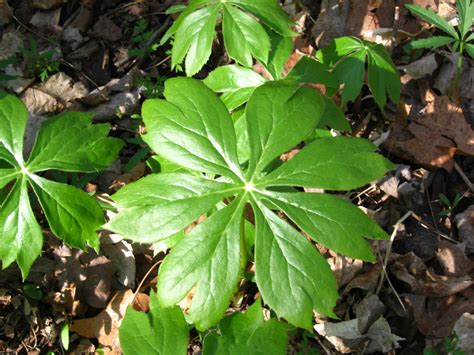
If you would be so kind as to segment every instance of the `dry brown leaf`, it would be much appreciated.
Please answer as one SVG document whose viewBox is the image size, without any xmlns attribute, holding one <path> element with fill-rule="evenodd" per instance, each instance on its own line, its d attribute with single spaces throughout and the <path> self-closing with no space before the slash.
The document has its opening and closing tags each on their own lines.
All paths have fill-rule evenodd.
<svg viewBox="0 0 474 355">
<path fill-rule="evenodd" d="M 129 306 L 133 299 L 134 294 L 132 290 L 126 290 L 116 294 L 105 309 L 98 315 L 96 317 L 72 321 L 70 330 L 84 337 L 97 339 L 101 346 L 105 346 L 117 351 L 119 350 L 118 337 L 118 329 L 122 321 L 128 306 Z"/>
<path fill-rule="evenodd" d="M 383 314 L 385 310 L 385 306 L 380 300 L 378 296 L 373 294 L 369 294 L 368 296 L 364 298 L 361 302 L 356 305 L 354 312 L 358 320 L 358 328 L 361 333 L 365 334 L 374 322 L 380 318 Z"/>
<path fill-rule="evenodd" d="M 344 294 L 345 294 L 356 288 L 364 290 L 371 292 L 375 292 L 377 287 L 382 270 L 380 263 L 375 264 L 371 266 L 369 270 L 357 276 L 348 284 L 344 290 Z"/>
<path fill-rule="evenodd" d="M 399 280 L 405 283 L 409 286 L 410 292 L 417 294 L 436 297 L 442 297 L 456 294 L 470 287 L 473 283 L 471 277 L 467 276 L 458 278 L 440 275 L 434 273 L 428 269 L 421 259 L 412 252 L 405 255 L 394 255 L 388 267 L 390 274 L 394 276 Z"/>
<path fill-rule="evenodd" d="M 355 275 L 360 271 L 363 266 L 363 261 L 360 260 L 347 258 L 343 256 L 337 254 L 327 260 L 336 278 L 339 288 L 347 284 L 354 279 Z"/>
<path fill-rule="evenodd" d="M 59 34 L 62 29 L 59 25 L 61 14 L 61 9 L 57 7 L 57 9 L 49 11 L 38 11 L 34 14 L 29 23 L 36 28 L 47 32 Z"/>
<path fill-rule="evenodd" d="M 406 119 L 406 115 L 401 112 L 398 118 L 392 125 L 389 137 L 384 146 L 392 153 L 402 158 L 411 160 L 428 167 L 442 167 L 452 172 L 454 164 L 452 159 L 455 153 L 474 155 L 474 131 L 465 118 L 462 109 L 446 96 L 438 96 L 429 89 L 424 97 L 427 103 L 424 109 L 414 114 L 410 121 Z"/>
<path fill-rule="evenodd" d="M 72 283 L 76 288 L 75 296 L 77 300 L 84 302 L 95 308 L 103 308 L 106 306 L 110 296 L 111 285 L 115 274 L 115 269 L 111 261 L 104 256 L 96 256 L 93 252 L 85 253 L 82 250 L 72 249 L 63 246 L 53 251 L 57 259 L 56 273 L 57 282 L 61 291 L 68 289 Z"/>
<path fill-rule="evenodd" d="M 146 169 L 146 164 L 143 162 L 139 162 L 136 166 L 132 168 L 129 172 L 121 175 L 115 180 L 114 180 L 112 186 L 111 184 L 110 189 L 117 190 L 132 182 L 139 180 L 140 178 L 144 176 Z"/>
<path fill-rule="evenodd" d="M 470 249 L 474 249 L 474 204 L 468 208 L 462 213 L 456 215 L 455 219 L 456 227 L 457 225 L 459 235 L 462 240 L 467 243 L 467 247 Z"/>
<path fill-rule="evenodd" d="M 465 251 L 466 243 L 457 244 L 457 245 L 447 241 L 441 240 L 439 244 L 439 250 L 438 248 L 437 258 L 443 268 L 445 273 L 450 276 L 460 277 L 469 275 L 469 274 L 474 267 L 474 263 L 467 257 Z"/>
<path fill-rule="evenodd" d="M 53 113 L 58 112 L 64 109 L 64 104 L 57 99 L 53 96 L 36 88 L 28 88 L 21 96 L 22 100 L 30 112 L 37 115 L 41 115 L 49 113 Z"/>
<path fill-rule="evenodd" d="M 88 91 L 83 84 L 79 82 L 75 83 L 69 76 L 61 72 L 59 72 L 49 77 L 47 81 L 27 89 L 21 96 L 22 101 L 24 102 L 30 112 L 37 115 L 41 115 L 49 113 L 56 113 L 70 106 L 76 100 L 85 97 L 88 93 Z"/>
<path fill-rule="evenodd" d="M 422 295 L 406 294 L 401 296 L 407 305 L 411 307 L 416 322 L 416 326 L 422 334 L 430 336 L 440 337 L 440 338 L 452 335 L 454 325 L 461 315 L 467 312 L 474 313 L 474 302 L 470 299 L 458 296 L 450 296 L 442 298 L 436 298 L 430 299 Z"/>
<path fill-rule="evenodd" d="M 60 6 L 67 2 L 67 0 L 32 0 L 30 5 L 34 8 L 44 10 L 49 10 Z"/>
<path fill-rule="evenodd" d="M 321 11 L 313 27 L 311 34 L 319 48 L 329 45 L 333 38 L 343 36 L 350 9 L 350 2 L 347 0 L 327 0 L 322 6 Z"/>
<path fill-rule="evenodd" d="M 136 267 L 136 263 L 132 245 L 128 242 L 124 240 L 121 240 L 115 243 L 102 243 L 101 249 L 105 256 L 112 262 L 115 269 L 114 274 L 118 284 L 114 285 L 117 289 L 122 289 L 123 287 L 132 289 L 135 287 Z"/>
<path fill-rule="evenodd" d="M 132 303 L 132 307 L 137 311 L 148 313 L 149 310 L 150 296 L 146 294 L 140 292 L 138 293 L 137 293 Z"/>
<path fill-rule="evenodd" d="M 122 35 L 121 29 L 109 18 L 105 16 L 101 16 L 97 21 L 92 30 L 91 35 L 92 35 L 100 39 L 103 39 L 112 43 L 116 42 L 121 39 Z"/>
<path fill-rule="evenodd" d="M 11 22 L 12 18 L 12 14 L 11 9 L 8 8 L 8 5 L 6 0 L 0 0 L 0 26 L 4 26 Z"/>
</svg>

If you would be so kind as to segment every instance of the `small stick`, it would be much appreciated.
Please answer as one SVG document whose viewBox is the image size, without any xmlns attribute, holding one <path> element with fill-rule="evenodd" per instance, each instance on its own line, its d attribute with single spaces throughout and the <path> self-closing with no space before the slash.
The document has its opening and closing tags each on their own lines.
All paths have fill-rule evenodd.
<svg viewBox="0 0 474 355">
<path fill-rule="evenodd" d="M 430 231 L 444 239 L 448 240 L 453 243 L 458 244 L 459 244 L 459 242 L 451 238 L 445 234 L 441 232 L 426 222 L 422 220 L 422 218 L 415 213 L 412 213 L 411 217 L 421 224 L 424 227 Z"/>
<path fill-rule="evenodd" d="M 390 237 L 389 244 L 385 257 L 382 264 L 383 273 L 378 286 L 377 289 L 376 294 L 378 295 L 380 291 L 383 284 L 384 278 L 385 277 L 389 283 L 389 284 L 397 296 L 397 297 L 401 303 L 403 308 L 405 309 L 405 308 L 389 279 L 388 274 L 386 270 L 390 254 L 391 254 L 392 246 L 398 230 L 399 226 L 407 219 L 413 214 L 413 211 L 409 211 L 402 217 L 398 220 L 394 226 L 394 228 Z"/>
<path fill-rule="evenodd" d="M 392 30 L 392 39 L 390 47 L 390 53 L 393 54 L 393 52 L 396 46 L 397 42 L 398 32 L 399 28 L 400 12 L 400 7 L 398 6 L 396 6 L 394 12 L 394 18 Z"/>
<path fill-rule="evenodd" d="M 157 262 L 150 268 L 142 279 L 135 292 L 132 299 L 131 300 L 130 305 L 134 301 L 136 297 L 144 283 L 147 278 L 150 274 L 163 260 L 160 260 Z"/>
<path fill-rule="evenodd" d="M 454 165 L 455 169 L 465 183 L 472 192 L 474 192 L 474 185 L 465 174 L 457 162 L 454 162 Z"/>
</svg>

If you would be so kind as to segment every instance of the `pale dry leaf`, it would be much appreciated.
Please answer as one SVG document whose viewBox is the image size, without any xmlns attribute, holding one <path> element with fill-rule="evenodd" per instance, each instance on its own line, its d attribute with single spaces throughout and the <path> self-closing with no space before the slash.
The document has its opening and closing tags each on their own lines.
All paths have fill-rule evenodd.
<svg viewBox="0 0 474 355">
<path fill-rule="evenodd" d="M 355 307 L 354 311 L 355 315 L 358 320 L 358 329 L 361 334 L 365 334 L 376 320 L 377 321 L 384 314 L 385 308 L 384 304 L 380 300 L 378 296 L 374 294 L 369 294 L 359 303 Z"/>
<path fill-rule="evenodd" d="M 36 115 L 41 115 L 59 112 L 65 108 L 64 104 L 55 97 L 36 88 L 28 88 L 20 97 L 21 99 L 28 109 L 28 111 Z"/>
<path fill-rule="evenodd" d="M 38 89 L 53 96 L 57 98 L 67 106 L 74 101 L 84 98 L 89 92 L 82 82 L 74 82 L 74 80 L 63 72 L 59 72 L 49 77 L 44 83 L 43 83 L 38 86 Z"/>
<path fill-rule="evenodd" d="M 337 351 L 344 353 L 364 352 L 362 353 L 382 352 L 386 353 L 398 347 L 398 343 L 404 339 L 392 333 L 389 325 L 384 317 L 380 317 L 371 325 L 366 334 L 361 334 L 358 328 L 359 324 L 358 318 L 352 320 L 336 323 L 328 323 L 317 324 L 313 327 L 320 335 L 326 337 L 327 340 L 333 344 Z"/>
<path fill-rule="evenodd" d="M 460 214 L 456 215 L 455 220 L 459 235 L 462 241 L 466 243 L 467 248 L 471 249 L 471 252 L 474 248 L 474 205 L 472 205 Z"/>
<path fill-rule="evenodd" d="M 420 79 L 427 75 L 431 75 L 438 67 L 438 64 L 435 58 L 436 57 L 435 53 L 431 53 L 407 65 L 400 66 L 399 69 L 410 75 L 412 79 Z"/>
<path fill-rule="evenodd" d="M 122 240 L 114 244 L 102 244 L 101 249 L 107 258 L 112 262 L 115 269 L 114 277 L 119 283 L 116 288 L 120 288 L 124 287 L 132 289 L 135 287 L 136 266 L 134 253 L 131 244 L 124 240 Z"/>
<path fill-rule="evenodd" d="M 457 347 L 467 353 L 474 353 L 474 314 L 464 313 L 454 325 L 454 331 L 457 336 Z"/>
<path fill-rule="evenodd" d="M 112 299 L 106 308 L 98 315 L 96 317 L 72 321 L 70 330 L 84 337 L 97 339 L 102 346 L 106 346 L 115 350 L 119 350 L 118 337 L 118 330 L 125 314 L 127 308 L 132 302 L 134 294 L 132 290 L 125 290 L 117 293 Z"/>
<path fill-rule="evenodd" d="M 41 30 L 46 31 L 53 33 L 58 33 L 63 29 L 59 25 L 60 18 L 61 14 L 61 8 L 57 8 L 49 11 L 39 11 L 35 12 L 29 23 L 36 28 Z"/>
<path fill-rule="evenodd" d="M 337 254 L 327 260 L 336 278 L 339 287 L 344 286 L 354 279 L 357 273 L 362 269 L 363 265 L 363 261 L 355 259 L 351 259 L 341 255 Z"/>
</svg>

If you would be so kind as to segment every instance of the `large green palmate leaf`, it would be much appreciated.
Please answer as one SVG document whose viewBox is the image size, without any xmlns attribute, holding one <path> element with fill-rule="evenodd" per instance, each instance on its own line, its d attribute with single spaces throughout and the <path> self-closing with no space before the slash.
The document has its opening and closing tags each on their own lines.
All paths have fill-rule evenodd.
<svg viewBox="0 0 474 355">
<path fill-rule="evenodd" d="M 159 270 L 157 297 L 162 307 L 170 307 L 192 295 L 189 317 L 201 331 L 217 324 L 224 314 L 250 260 L 253 252 L 256 271 L 256 282 L 265 303 L 280 317 L 297 326 L 310 329 L 313 310 L 332 316 L 337 297 L 337 285 L 329 266 L 313 244 L 300 233 L 305 231 L 314 240 L 346 255 L 374 260 L 369 245 L 363 238 L 386 238 L 385 232 L 355 207 L 333 196 L 292 192 L 291 187 L 302 186 L 330 188 L 336 190 L 359 187 L 382 176 L 393 165 L 375 152 L 375 146 L 368 141 L 357 138 L 318 139 L 301 150 L 294 158 L 278 167 L 278 156 L 307 139 L 318 125 L 324 112 L 324 100 L 319 93 L 294 81 L 268 82 L 256 88 L 239 120 L 245 119 L 248 141 L 238 142 L 247 145 L 248 164 L 239 165 L 234 128 L 231 117 L 224 105 L 208 87 L 193 79 L 177 78 L 166 81 L 165 96 L 167 100 L 148 100 L 144 105 L 142 114 L 147 128 L 145 139 L 161 157 L 204 175 L 182 173 L 159 174 L 131 184 L 112 197 L 121 212 L 105 226 L 133 241 L 165 242 L 200 215 L 207 216 L 172 248 Z M 256 218 L 255 236 L 246 236 L 245 211 L 250 205 Z M 279 217 L 275 212 L 282 210 L 298 225 L 298 229 Z M 288 186 L 284 194 L 278 186 Z"/>
<path fill-rule="evenodd" d="M 84 249 L 88 246 L 98 249 L 99 244 L 96 232 L 104 222 L 103 212 L 96 200 L 80 189 L 48 180 L 34 173 L 52 169 L 75 172 L 87 172 L 98 171 L 109 165 L 117 156 L 123 144 L 120 140 L 107 137 L 110 127 L 106 125 L 91 125 L 91 115 L 75 113 L 69 113 L 51 118 L 45 121 L 39 130 L 33 150 L 26 163 L 23 156 L 23 138 L 27 117 L 27 111 L 23 103 L 15 96 L 0 94 L 0 161 L 7 161 L 7 167 L 0 163 L 0 189 L 12 182 L 16 181 L 0 209 L 0 258 L 4 269 L 16 260 L 25 279 L 32 264 L 41 252 L 42 244 L 42 231 L 33 214 L 29 194 L 29 186 L 33 190 L 40 203 L 52 232 L 71 246 Z"/>
<path fill-rule="evenodd" d="M 296 34 L 288 28 L 293 24 L 275 0 L 262 0 L 258 2 L 243 0 L 218 1 L 212 0 L 191 1 L 186 9 L 169 29 L 163 38 L 162 43 L 174 36 L 172 55 L 172 64 L 175 68 L 185 60 L 186 75 L 192 76 L 200 71 L 208 60 L 211 54 L 217 21 L 222 17 L 222 23 L 224 43 L 230 58 L 243 65 L 249 67 L 253 66 L 253 57 L 263 64 L 267 64 L 271 48 L 270 38 L 262 24 L 267 26 L 280 35 L 288 37 Z"/>
<path fill-rule="evenodd" d="M 281 355 L 287 354 L 288 332 L 291 328 L 286 324 L 273 319 L 268 321 L 264 321 L 262 306 L 259 300 L 244 313 L 237 312 L 230 316 L 224 318 L 219 324 L 219 329 L 220 335 L 215 332 L 208 333 L 204 340 L 204 344 L 203 355 L 249 354 L 264 355 L 264 354 Z"/>
<path fill-rule="evenodd" d="M 129 305 L 119 331 L 120 345 L 125 355 L 166 355 L 171 354 L 182 355 L 186 355 L 189 337 L 187 325 L 183 314 L 179 307 L 172 307 L 166 308 L 161 306 L 157 301 L 156 295 L 152 290 L 150 301 L 150 310 L 148 314 L 136 311 Z"/>
<path fill-rule="evenodd" d="M 297 34 L 289 28 L 293 23 L 288 17 L 275 0 L 262 0 L 258 1 L 248 0 L 229 0 L 230 3 L 235 4 L 253 14 L 260 19 L 274 31 L 282 35 L 291 37 Z"/>
<path fill-rule="evenodd" d="M 242 179 L 242 173 L 238 163 L 235 133 L 232 122 L 229 118 L 225 105 L 209 90 L 204 90 L 205 86 L 201 81 L 190 81 L 183 78 L 169 81 L 165 88 L 164 94 L 168 101 L 160 100 L 148 100 L 143 107 L 143 116 L 146 124 L 152 134 L 145 135 L 144 140 L 160 155 L 172 162 L 186 166 L 190 169 L 230 176 L 235 180 Z M 202 96 L 191 95 L 195 92 L 201 92 Z"/>
<path fill-rule="evenodd" d="M 271 46 L 268 62 L 265 66 L 266 68 L 272 76 L 274 80 L 280 80 L 283 78 L 283 74 L 282 74 L 284 67 L 293 51 L 294 46 L 293 41 L 290 37 L 286 37 L 279 34 L 271 30 L 268 30 L 269 36 L 270 36 Z"/>
</svg>

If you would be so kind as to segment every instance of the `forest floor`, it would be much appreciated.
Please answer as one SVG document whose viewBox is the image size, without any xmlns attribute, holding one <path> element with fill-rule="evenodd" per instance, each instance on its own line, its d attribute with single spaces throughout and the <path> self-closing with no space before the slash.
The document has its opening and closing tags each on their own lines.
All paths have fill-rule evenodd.
<svg viewBox="0 0 474 355">
<path fill-rule="evenodd" d="M 403 354 L 452 353 L 457 349 L 474 353 L 474 290 L 473 286 L 474 254 L 474 67 L 466 57 L 455 100 L 448 97 L 457 59 L 443 49 L 420 52 L 415 59 L 402 49 L 412 36 L 425 37 L 435 32 L 409 14 L 403 5 L 408 2 L 431 8 L 449 21 L 456 18 L 453 0 L 344 0 L 312 1 L 285 1 L 284 7 L 296 23 L 300 36 L 295 39 L 295 49 L 286 66 L 287 73 L 303 55 L 311 55 L 318 47 L 327 45 L 334 37 L 351 35 L 386 44 L 402 76 L 402 98 L 399 105 L 389 104 L 382 113 L 367 90 L 346 111 L 355 135 L 373 140 L 398 168 L 381 180 L 345 195 L 370 215 L 392 236 L 391 241 L 374 243 L 379 262 L 373 264 L 349 259 L 326 250 L 325 255 L 337 277 L 340 294 L 336 312 L 340 318 L 339 326 L 330 332 L 317 324 L 315 334 L 295 331 L 290 340 L 291 354 L 386 352 Z M 136 116 L 144 99 L 161 96 L 164 79 L 181 74 L 170 69 L 169 44 L 155 48 L 173 19 L 165 10 L 181 1 L 59 0 L 10 0 L 10 9 L 0 0 L 0 59 L 17 58 L 17 64 L 0 67 L 0 73 L 16 78 L 0 82 L 4 89 L 19 95 L 31 113 L 26 140 L 30 140 L 45 117 L 68 110 L 93 112 L 95 121 L 112 123 L 112 135 L 127 142 L 119 158 L 106 172 L 78 177 L 72 182 L 99 197 L 111 195 L 121 187 L 151 172 L 146 162 L 151 153 L 137 138 L 140 127 Z M 155 246 L 133 245 L 116 235 L 102 232 L 100 254 L 68 248 L 49 231 L 44 223 L 45 242 L 42 255 L 35 263 L 26 281 L 22 281 L 18 267 L 14 265 L 0 272 L 0 353 L 14 351 L 21 353 L 47 352 L 64 353 L 60 341 L 60 332 L 65 321 L 70 323 L 70 351 L 75 353 L 90 352 L 120 352 L 117 330 L 126 308 L 137 290 L 132 306 L 146 311 L 150 289 L 157 283 L 157 264 L 166 255 Z M 229 62 L 220 44 L 216 42 L 211 60 L 197 77 L 203 78 L 216 67 Z M 246 288 L 232 307 L 245 310 L 245 300 L 255 296 L 255 288 Z M 197 332 L 188 353 L 200 354 L 201 348 Z M 367 325 L 365 334 L 355 334 L 354 321 Z M 254 70 L 267 75 L 257 64 Z"/>
</svg>

